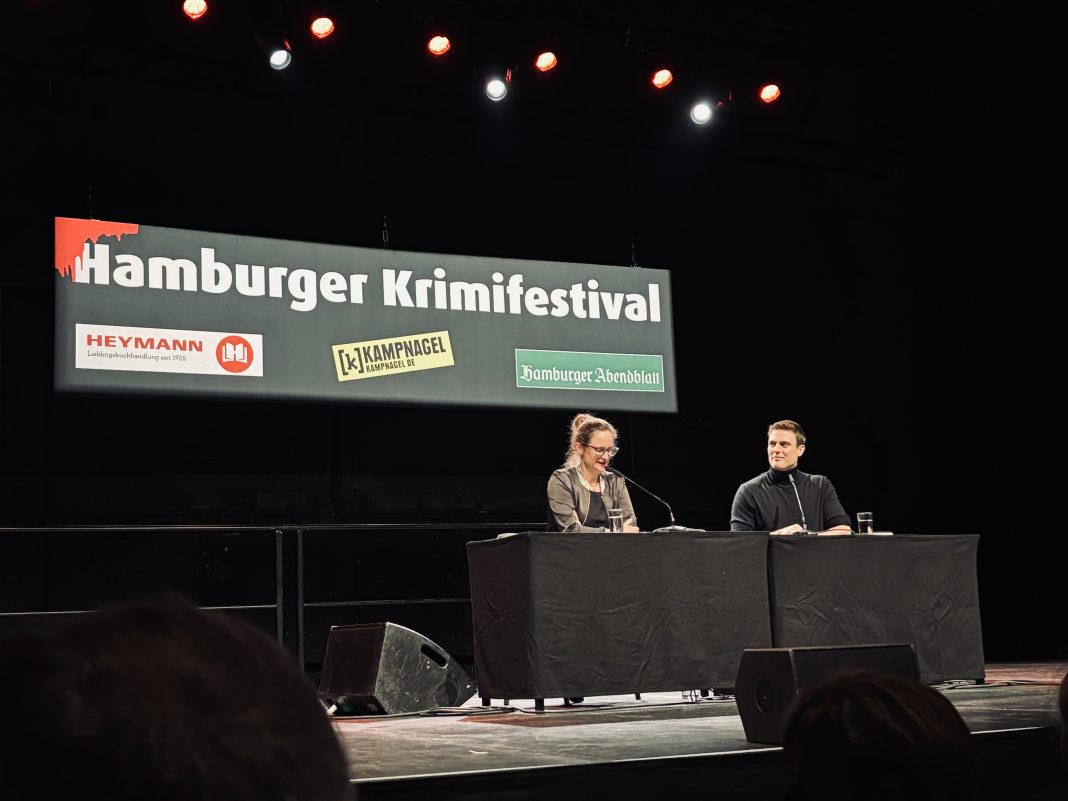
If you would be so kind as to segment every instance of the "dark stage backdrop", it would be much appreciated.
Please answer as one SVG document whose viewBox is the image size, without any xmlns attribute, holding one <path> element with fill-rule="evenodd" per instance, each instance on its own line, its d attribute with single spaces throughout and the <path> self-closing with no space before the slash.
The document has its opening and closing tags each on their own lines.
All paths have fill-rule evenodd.
<svg viewBox="0 0 1068 801">
<path fill-rule="evenodd" d="M 979 533 L 980 587 L 988 659 L 1049 657 L 1065 647 L 1063 630 L 1046 610 L 1061 609 L 1061 572 L 1051 555 L 1059 523 L 1037 486 L 1057 486 L 1058 466 L 1037 443 L 1059 438 L 1050 388 L 1054 337 L 1041 310 L 1051 270 L 1040 256 L 1053 220 L 1026 187 L 1046 170 L 1043 112 L 1028 92 L 1030 57 L 1011 56 L 1033 23 L 1000 3 L 851 11 L 817 4 L 758 18 L 752 10 L 688 11 L 639 2 L 633 21 L 595 3 L 573 33 L 596 37 L 591 52 L 612 56 L 595 74 L 640 67 L 646 25 L 687 44 L 686 53 L 717 51 L 736 74 L 775 73 L 786 90 L 777 108 L 761 111 L 738 100 L 723 105 L 713 126 L 698 130 L 679 112 L 683 93 L 649 101 L 638 79 L 592 97 L 558 74 L 554 91 L 518 81 L 507 103 L 489 108 L 463 69 L 436 76 L 422 60 L 400 75 L 400 93 L 387 81 L 359 82 L 367 63 L 314 62 L 279 76 L 261 68 L 253 49 L 224 52 L 218 37 L 196 41 L 179 17 L 122 20 L 25 1 L 19 5 L 17 70 L 7 77 L 11 145 L 0 315 L 0 442 L 3 448 L 0 524 L 365 522 L 542 524 L 546 478 L 563 458 L 570 411 L 352 405 L 59 395 L 53 391 L 52 217 L 94 218 L 369 248 L 660 268 L 671 271 L 679 413 L 605 413 L 621 428 L 619 467 L 671 501 L 682 524 L 723 530 L 737 484 L 764 470 L 764 426 L 782 417 L 800 420 L 810 436 L 802 468 L 831 477 L 849 514 L 871 509 L 878 529 L 915 533 Z M 412 586 L 435 584 L 445 541 L 390 549 L 378 535 L 354 556 L 349 542 L 337 553 Z M 634 493 L 640 521 L 648 529 L 667 522 L 659 504 Z M 32 550 L 6 556 L 8 579 L 36 569 Z M 697 29 L 717 31 L 719 49 L 697 47 Z M 367 59 L 402 51 L 384 34 Z M 178 56 L 195 45 L 203 59 L 181 68 Z M 410 8 L 402 2 L 377 12 L 399 18 Z M 118 546 L 102 540 L 93 545 L 105 557 Z M 462 574 L 445 593 L 465 592 Z"/>
</svg>

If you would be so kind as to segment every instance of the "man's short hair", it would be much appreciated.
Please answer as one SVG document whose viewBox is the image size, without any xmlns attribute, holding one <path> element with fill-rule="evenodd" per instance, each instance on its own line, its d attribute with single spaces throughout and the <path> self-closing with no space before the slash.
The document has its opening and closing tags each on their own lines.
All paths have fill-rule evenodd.
<svg viewBox="0 0 1068 801">
<path fill-rule="evenodd" d="M 805 444 L 806 436 L 800 424 L 794 421 L 786 419 L 775 422 L 769 425 L 767 432 L 770 436 L 771 431 L 776 430 L 786 430 L 795 433 L 798 446 Z"/>
<path fill-rule="evenodd" d="M 221 799 L 232 801 L 348 801 L 354 797 L 341 747 L 313 686 L 295 660 L 272 639 L 250 623 L 228 615 L 201 610 L 176 595 L 164 595 L 142 602 L 122 604 L 68 619 L 5 643 L 0 653 L 0 686 L 5 690 L 4 723 L 0 728 L 0 799 L 71 796 L 86 799 L 175 801 Z"/>
</svg>

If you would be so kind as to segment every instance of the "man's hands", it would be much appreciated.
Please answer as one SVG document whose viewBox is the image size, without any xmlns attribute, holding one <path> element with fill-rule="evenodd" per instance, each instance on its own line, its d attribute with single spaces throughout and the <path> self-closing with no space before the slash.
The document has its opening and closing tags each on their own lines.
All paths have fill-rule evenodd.
<svg viewBox="0 0 1068 801">
<path fill-rule="evenodd" d="M 818 533 L 822 536 L 848 536 L 852 534 L 851 529 L 846 525 L 839 525 Z"/>
<path fill-rule="evenodd" d="M 800 524 L 792 524 L 792 525 L 770 532 L 772 536 L 792 535 L 804 533 L 804 530 Z M 851 534 L 849 527 L 844 525 L 831 528 L 824 531 L 814 533 L 824 536 L 846 536 Z"/>
</svg>

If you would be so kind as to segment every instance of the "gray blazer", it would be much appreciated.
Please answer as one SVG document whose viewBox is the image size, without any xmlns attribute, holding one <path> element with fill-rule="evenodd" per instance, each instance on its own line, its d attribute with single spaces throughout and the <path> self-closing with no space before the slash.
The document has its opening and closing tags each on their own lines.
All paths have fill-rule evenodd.
<svg viewBox="0 0 1068 801">
<path fill-rule="evenodd" d="M 562 468 L 553 472 L 548 481 L 547 494 L 549 511 L 548 530 L 567 533 L 588 533 L 609 531 L 603 527 L 589 527 L 582 524 L 589 513 L 590 493 L 579 478 L 576 468 Z M 605 474 L 602 500 L 606 508 L 620 508 L 624 510 L 623 521 L 637 525 L 631 500 L 624 479 L 614 474 Z"/>
</svg>

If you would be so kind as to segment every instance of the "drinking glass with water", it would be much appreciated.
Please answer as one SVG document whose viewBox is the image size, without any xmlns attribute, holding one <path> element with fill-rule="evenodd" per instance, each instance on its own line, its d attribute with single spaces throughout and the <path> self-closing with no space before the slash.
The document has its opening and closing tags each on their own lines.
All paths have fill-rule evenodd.
<svg viewBox="0 0 1068 801">
<path fill-rule="evenodd" d="M 873 512 L 857 512 L 857 534 L 866 535 L 874 533 Z"/>
</svg>

